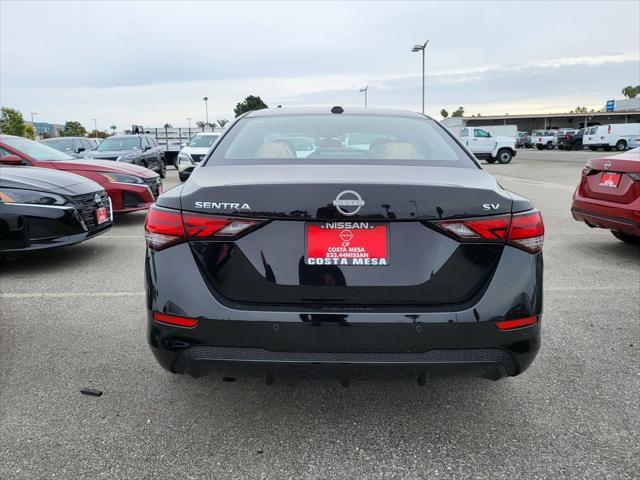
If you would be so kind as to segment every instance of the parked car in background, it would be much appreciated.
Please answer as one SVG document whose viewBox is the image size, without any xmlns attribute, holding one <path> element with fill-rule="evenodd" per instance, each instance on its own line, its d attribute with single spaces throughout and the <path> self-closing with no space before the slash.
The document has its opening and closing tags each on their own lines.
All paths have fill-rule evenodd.
<svg viewBox="0 0 640 480">
<path fill-rule="evenodd" d="M 15 166 L 0 165 L 0 255 L 22 253 L 33 250 L 56 247 L 78 243 L 105 232 L 113 225 L 111 201 L 102 186 L 87 178 L 60 170 Z M 19 159 L 14 159 L 16 164 L 20 163 Z"/>
<path fill-rule="evenodd" d="M 104 188 L 111 199 L 114 213 L 124 213 L 147 209 L 151 206 L 162 191 L 162 183 L 158 174 L 146 168 L 125 163 L 107 161 L 76 159 L 43 144 L 21 137 L 6 135 L 0 135 L 0 164 L 33 166 L 74 173 L 93 180 Z"/>
<path fill-rule="evenodd" d="M 553 149 L 554 147 L 553 141 L 556 135 L 556 130 L 536 130 L 532 132 L 532 142 L 538 150 L 549 149 Z"/>
<path fill-rule="evenodd" d="M 181 149 L 176 159 L 176 166 L 180 180 L 185 181 L 198 163 L 202 160 L 210 148 L 221 135 L 217 133 L 206 133 L 199 133 L 193 136 L 188 144 Z"/>
<path fill-rule="evenodd" d="M 583 146 L 582 142 L 584 129 L 573 129 L 571 130 L 565 130 L 558 133 L 557 137 L 557 148 L 561 150 L 582 150 Z"/>
<path fill-rule="evenodd" d="M 103 141 L 103 139 L 98 137 L 87 137 L 87 141 L 88 140 L 94 145 L 94 149 L 98 147 Z"/>
<path fill-rule="evenodd" d="M 609 229 L 616 238 L 626 242 L 640 245 L 640 147 L 618 155 L 589 160 L 583 169 L 580 182 L 573 196 L 572 213 L 574 219 L 585 223 L 591 227 Z"/>
<path fill-rule="evenodd" d="M 166 167 L 164 161 L 164 153 L 154 138 L 149 135 L 126 135 L 122 136 L 114 136 L 108 137 L 100 144 L 98 148 L 86 154 L 84 158 L 91 159 L 108 160 L 132 164 L 151 169 L 159 174 L 161 178 L 165 178 L 166 174 Z"/>
<path fill-rule="evenodd" d="M 85 156 L 87 152 L 96 149 L 96 144 L 89 139 L 84 137 L 57 137 L 42 140 L 39 142 L 73 157 L 74 158 L 81 158 Z"/>
<path fill-rule="evenodd" d="M 171 372 L 199 375 L 226 362 L 264 366 L 266 383 L 272 383 L 274 366 L 302 364 L 408 366 L 419 371 L 418 381 L 424 384 L 428 368 L 446 364 L 480 368 L 482 374 L 494 379 L 521 374 L 532 363 L 539 349 L 542 315 L 544 225 L 541 216 L 529 200 L 505 190 L 440 123 L 419 113 L 374 109 L 335 108 L 294 109 L 278 108 L 251 111 L 232 124 L 185 183 L 164 193 L 148 213 L 145 225 L 147 340 L 158 362 Z M 314 151 L 301 157 L 293 142 L 280 140 L 300 136 L 315 139 Z M 356 145 L 345 145 L 341 137 L 363 134 Z M 369 138 L 368 148 L 362 148 L 365 135 Z"/>
<path fill-rule="evenodd" d="M 607 151 L 614 149 L 618 151 L 623 151 L 628 148 L 629 141 L 634 138 L 640 136 L 640 123 L 630 123 L 626 124 L 613 124 L 594 126 L 588 128 L 583 140 L 583 144 L 593 151 L 601 148 Z"/>
<path fill-rule="evenodd" d="M 466 127 L 461 129 L 459 135 L 460 139 L 478 159 L 484 159 L 489 163 L 494 163 L 497 161 L 502 164 L 508 164 L 516 154 L 515 145 L 515 137 L 492 136 L 492 134 L 484 129 L 473 127 Z"/>
<path fill-rule="evenodd" d="M 532 148 L 533 144 L 532 146 L 531 138 L 528 132 L 523 132 L 519 131 L 518 133 L 517 131 L 516 144 L 516 148 Z"/>
</svg>

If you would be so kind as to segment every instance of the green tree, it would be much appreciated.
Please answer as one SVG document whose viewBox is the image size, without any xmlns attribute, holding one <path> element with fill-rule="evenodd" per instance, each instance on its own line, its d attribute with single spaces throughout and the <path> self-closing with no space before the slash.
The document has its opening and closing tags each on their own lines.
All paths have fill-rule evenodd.
<svg viewBox="0 0 640 480">
<path fill-rule="evenodd" d="M 59 135 L 62 137 L 81 137 L 86 136 L 87 132 L 84 126 L 79 123 L 81 122 L 73 121 L 67 121 L 62 129 L 60 129 Z"/>
<path fill-rule="evenodd" d="M 587 107 L 582 107 L 578 106 L 580 107 L 576 107 L 574 111 L 570 112 L 571 113 L 588 113 L 588 111 Z"/>
<path fill-rule="evenodd" d="M 462 117 L 464 114 L 464 107 L 461 106 L 450 115 L 453 117 Z"/>
<path fill-rule="evenodd" d="M 26 126 L 22 113 L 15 109 L 7 107 L 3 107 L 1 110 L 0 123 L 0 132 L 10 135 L 25 136 L 25 130 Z"/>
<path fill-rule="evenodd" d="M 259 96 L 248 95 L 243 102 L 238 103 L 234 109 L 236 117 L 241 115 L 246 112 L 256 110 L 263 109 L 268 107 L 262 100 Z"/>
<path fill-rule="evenodd" d="M 32 140 L 36 140 L 36 131 L 34 127 L 30 124 L 25 124 L 25 131 L 23 136 Z"/>
<path fill-rule="evenodd" d="M 638 86 L 627 86 L 622 89 L 621 92 L 626 98 L 636 98 L 640 93 L 640 85 L 636 85 Z"/>
<path fill-rule="evenodd" d="M 446 109 L 442 109 L 440 113 L 443 118 L 447 118 L 449 115 L 449 114 Z"/>
<path fill-rule="evenodd" d="M 217 123 L 220 128 L 224 128 L 229 122 L 229 120 L 225 119 L 221 119 L 217 120 Z"/>
</svg>

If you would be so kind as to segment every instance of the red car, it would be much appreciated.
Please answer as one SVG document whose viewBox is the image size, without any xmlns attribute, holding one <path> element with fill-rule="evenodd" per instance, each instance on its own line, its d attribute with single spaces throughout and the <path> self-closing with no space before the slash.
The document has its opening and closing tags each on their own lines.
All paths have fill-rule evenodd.
<svg viewBox="0 0 640 480">
<path fill-rule="evenodd" d="M 616 238 L 629 243 L 640 244 L 640 147 L 619 155 L 589 160 L 583 170 L 580 183 L 573 197 L 572 214 L 576 220 L 584 222 L 591 227 L 609 229 Z"/>
<path fill-rule="evenodd" d="M 89 178 L 102 186 L 107 192 L 111 200 L 114 213 L 124 213 L 147 209 L 151 206 L 162 191 L 162 185 L 159 175 L 146 168 L 126 163 L 96 160 L 88 161 L 73 158 L 59 151 L 40 143 L 21 137 L 6 135 L 0 135 L 0 163 L 8 165 L 27 165 L 44 168 L 56 169 L 74 173 Z"/>
</svg>

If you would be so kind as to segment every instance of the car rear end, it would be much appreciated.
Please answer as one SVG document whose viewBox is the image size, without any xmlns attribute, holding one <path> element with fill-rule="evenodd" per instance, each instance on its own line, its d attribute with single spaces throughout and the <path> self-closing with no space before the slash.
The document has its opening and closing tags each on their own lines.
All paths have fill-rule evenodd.
<svg viewBox="0 0 640 480">
<path fill-rule="evenodd" d="M 612 231 L 635 237 L 640 237 L 640 150 L 636 149 L 622 154 L 609 157 L 589 160 L 583 169 L 580 182 L 574 194 L 572 208 L 572 214 L 575 219 L 593 227 L 608 229 Z"/>
<path fill-rule="evenodd" d="M 495 378 L 520 374 L 531 364 L 539 347 L 542 304 L 542 244 L 544 229 L 540 215 L 528 200 L 501 189 L 448 132 L 433 121 L 417 115 L 346 115 L 276 114 L 284 123 L 268 126 L 272 119 L 267 112 L 240 119 L 186 183 L 163 194 L 148 215 L 145 228 L 147 241 L 146 274 L 149 343 L 160 364 L 171 371 L 198 375 L 221 363 L 250 363 L 270 367 L 286 364 L 408 365 L 419 369 L 446 364 L 481 367 Z M 285 133 L 315 137 L 316 150 L 302 159 L 292 147 Z M 368 154 L 340 143 L 347 133 L 370 134 Z M 259 143 L 251 135 L 252 128 L 261 131 Z M 233 156 L 246 148 L 258 154 Z"/>
</svg>

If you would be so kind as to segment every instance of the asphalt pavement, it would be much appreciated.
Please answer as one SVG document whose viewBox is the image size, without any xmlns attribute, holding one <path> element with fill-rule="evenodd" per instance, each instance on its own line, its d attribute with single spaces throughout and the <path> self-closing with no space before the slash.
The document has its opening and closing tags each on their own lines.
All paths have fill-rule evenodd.
<svg viewBox="0 0 640 480">
<path fill-rule="evenodd" d="M 487 165 L 504 187 L 531 198 L 543 214 L 547 231 L 545 243 L 545 289 L 542 349 L 532 367 L 521 376 L 497 382 L 460 376 L 436 376 L 424 387 L 395 371 L 361 372 L 346 389 L 331 375 L 295 372 L 266 387 L 259 375 L 216 375 L 197 379 L 169 374 L 157 365 L 145 343 L 143 212 L 118 218 L 116 227 L 98 238 L 70 248 L 43 252 L 0 266 L 0 479 L 70 478 L 363 479 L 561 479 L 638 479 L 640 475 L 640 249 L 616 240 L 609 232 L 590 228 L 571 219 L 570 199 L 585 160 L 604 153 L 520 151 L 510 165 Z M 84 386 L 104 391 L 100 398 L 80 394 Z M 176 170 L 169 170 L 166 186 L 177 184 Z"/>
</svg>

